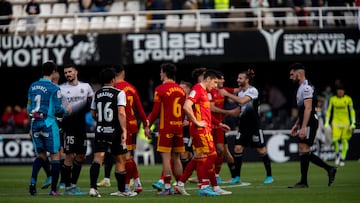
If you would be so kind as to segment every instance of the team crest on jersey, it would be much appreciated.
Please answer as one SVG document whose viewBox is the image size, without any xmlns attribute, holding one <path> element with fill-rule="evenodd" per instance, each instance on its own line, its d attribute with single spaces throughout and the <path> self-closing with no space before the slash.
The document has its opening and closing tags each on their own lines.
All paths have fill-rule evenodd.
<svg viewBox="0 0 360 203">
<path fill-rule="evenodd" d="M 60 98 L 62 97 L 61 92 L 59 89 L 57 92 L 57 97 Z"/>
<path fill-rule="evenodd" d="M 189 97 L 194 98 L 196 94 L 196 92 L 197 91 L 193 90 L 189 93 Z"/>
</svg>

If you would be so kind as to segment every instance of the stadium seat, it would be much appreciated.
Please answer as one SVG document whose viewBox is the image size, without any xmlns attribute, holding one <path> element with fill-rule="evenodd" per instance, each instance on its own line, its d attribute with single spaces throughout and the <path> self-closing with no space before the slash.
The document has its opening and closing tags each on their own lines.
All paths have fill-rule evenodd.
<svg viewBox="0 0 360 203">
<path fill-rule="evenodd" d="M 13 11 L 13 15 L 16 16 L 21 16 L 26 13 L 24 11 L 25 8 L 21 5 L 13 5 L 12 7 Z"/>
<path fill-rule="evenodd" d="M 132 16 L 120 16 L 119 19 L 119 28 L 122 29 L 126 29 L 133 28 L 134 21 Z"/>
<path fill-rule="evenodd" d="M 118 0 L 114 2 L 111 6 L 109 12 L 112 13 L 118 13 L 124 11 L 124 2 L 122 0 Z"/>
<path fill-rule="evenodd" d="M 116 16 L 106 16 L 105 19 L 104 28 L 109 29 L 114 29 L 118 28 L 118 17 Z"/>
<path fill-rule="evenodd" d="M 40 18 L 37 24 L 37 32 L 41 32 L 45 31 L 46 26 L 45 19 L 42 19 Z"/>
<path fill-rule="evenodd" d="M 168 28 L 178 28 L 180 25 L 180 16 L 178 15 L 174 15 L 170 14 L 172 15 L 167 15 L 165 21 L 165 27 Z"/>
<path fill-rule="evenodd" d="M 181 27 L 194 27 L 196 26 L 196 22 L 195 15 L 193 14 L 184 14 L 183 16 L 182 14 Z"/>
<path fill-rule="evenodd" d="M 67 11 L 67 13 L 72 14 L 80 12 L 79 11 L 79 7 L 78 3 L 69 3 Z"/>
<path fill-rule="evenodd" d="M 141 10 L 140 6 L 140 2 L 135 0 L 128 0 L 126 4 L 125 5 L 125 11 L 139 11 Z"/>
<path fill-rule="evenodd" d="M 140 28 L 146 28 L 147 26 L 147 19 L 146 15 L 141 15 L 137 16 L 137 17 L 135 21 L 136 23 L 139 27 Z"/>
<path fill-rule="evenodd" d="M 26 19 L 19 19 L 16 24 L 15 31 L 16 32 L 26 32 L 26 26 L 27 22 L 26 24 Z"/>
<path fill-rule="evenodd" d="M 136 150 L 134 150 L 134 159 L 137 164 L 139 163 L 139 158 L 142 157 L 144 162 L 144 165 L 150 165 L 148 164 L 155 165 L 155 154 L 153 145 L 148 142 L 147 140 L 139 138 L 137 138 L 136 145 Z"/>
<path fill-rule="evenodd" d="M 65 31 L 69 31 L 74 30 L 75 24 L 75 22 L 74 18 L 63 18 L 61 22 L 61 30 Z"/>
<path fill-rule="evenodd" d="M 40 6 L 40 14 L 38 15 L 45 16 L 50 16 L 52 13 L 52 8 L 51 4 L 47 3 L 41 3 Z"/>
<path fill-rule="evenodd" d="M 104 17 L 100 16 L 93 16 L 95 17 L 91 17 L 90 22 L 89 28 L 92 29 L 103 29 L 104 25 Z"/>
<path fill-rule="evenodd" d="M 53 4 L 52 10 L 52 14 L 55 15 L 62 15 L 66 14 L 67 10 L 66 5 L 63 3 L 57 3 Z"/>
<path fill-rule="evenodd" d="M 61 26 L 61 22 L 60 18 L 50 18 L 47 20 L 46 27 L 46 31 L 59 31 Z"/>
<path fill-rule="evenodd" d="M 275 21 L 273 15 L 273 13 L 269 12 L 265 12 L 264 15 L 264 25 L 275 25 Z"/>
<path fill-rule="evenodd" d="M 86 17 L 77 17 L 75 21 L 76 29 L 81 31 L 85 31 L 89 29 L 89 19 Z"/>
<path fill-rule="evenodd" d="M 212 23 L 211 20 L 211 15 L 209 14 L 200 14 L 200 23 L 202 27 L 210 27 Z"/>
</svg>

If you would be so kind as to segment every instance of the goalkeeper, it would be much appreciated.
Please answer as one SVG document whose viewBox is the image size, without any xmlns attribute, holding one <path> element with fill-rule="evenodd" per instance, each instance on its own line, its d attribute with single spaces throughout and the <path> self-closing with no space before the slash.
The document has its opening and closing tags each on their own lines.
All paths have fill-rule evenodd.
<svg viewBox="0 0 360 203">
<path fill-rule="evenodd" d="M 343 84 L 336 85 L 336 95 L 332 96 L 329 100 L 329 104 L 326 112 L 325 127 L 326 128 L 331 126 L 332 134 L 332 140 L 334 148 L 336 154 L 335 163 L 337 165 L 344 166 L 347 153 L 349 146 L 348 142 L 352 136 L 352 132 L 356 127 L 356 116 L 355 111 L 353 107 L 353 102 L 351 97 L 345 94 L 345 90 Z M 342 146 L 341 151 L 340 155 L 340 149 L 339 145 L 340 141 Z"/>
</svg>

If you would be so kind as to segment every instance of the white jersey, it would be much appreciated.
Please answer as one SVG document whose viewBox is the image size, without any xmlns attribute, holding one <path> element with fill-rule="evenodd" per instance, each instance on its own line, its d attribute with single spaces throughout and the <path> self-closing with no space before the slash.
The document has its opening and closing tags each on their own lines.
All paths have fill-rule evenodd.
<svg viewBox="0 0 360 203">
<path fill-rule="evenodd" d="M 94 91 L 88 83 L 80 82 L 80 80 L 76 86 L 72 85 L 67 82 L 60 85 L 61 93 L 62 94 L 63 104 L 66 104 L 70 106 L 72 110 L 72 113 L 75 113 L 87 106 L 88 100 L 88 98 L 90 98 L 90 102 L 94 95 Z"/>
</svg>

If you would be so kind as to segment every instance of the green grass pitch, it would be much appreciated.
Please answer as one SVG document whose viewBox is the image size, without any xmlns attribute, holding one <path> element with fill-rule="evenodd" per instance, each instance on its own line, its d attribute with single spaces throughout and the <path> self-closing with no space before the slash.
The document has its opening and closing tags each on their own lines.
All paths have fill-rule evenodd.
<svg viewBox="0 0 360 203">
<path fill-rule="evenodd" d="M 158 196 L 156 191 L 150 185 L 157 180 L 161 171 L 161 165 L 149 166 L 140 165 L 139 170 L 144 190 L 138 196 L 129 198 L 109 196 L 109 194 L 116 191 L 116 182 L 113 176 L 111 180 L 112 186 L 107 188 L 97 188 L 103 197 L 99 198 L 93 198 L 87 195 L 89 190 L 89 165 L 84 165 L 81 174 L 78 184 L 86 195 L 82 196 L 63 196 L 53 197 L 48 195 L 49 189 L 43 190 L 39 189 L 46 178 L 42 169 L 38 178 L 38 194 L 35 196 L 30 196 L 28 192 L 28 186 L 31 173 L 31 166 L 0 166 L 0 203 L 17 202 L 21 203 L 25 202 L 44 203 L 79 203 L 114 202 L 159 203 L 163 202 L 170 203 L 231 203 L 263 203 L 267 202 L 282 203 L 360 203 L 360 161 L 347 161 L 345 167 L 339 167 L 336 176 L 334 184 L 330 187 L 327 186 L 328 179 L 327 174 L 324 170 L 310 163 L 309 174 L 308 178 L 309 188 L 303 189 L 288 189 L 287 186 L 294 184 L 299 180 L 300 176 L 299 162 L 276 163 L 272 163 L 273 176 L 275 180 L 271 185 L 264 185 L 265 171 L 262 162 L 244 162 L 241 175 L 242 182 L 251 183 L 247 186 L 221 184 L 222 188 L 232 191 L 232 195 L 213 197 L 199 197 L 197 194 L 198 190 L 195 183 L 186 183 L 186 187 L 191 196 L 182 196 L 178 195 L 168 196 Z M 229 179 L 229 171 L 225 163 L 222 169 L 221 176 L 223 180 Z M 103 168 L 102 166 L 99 181 L 103 176 Z"/>
</svg>

